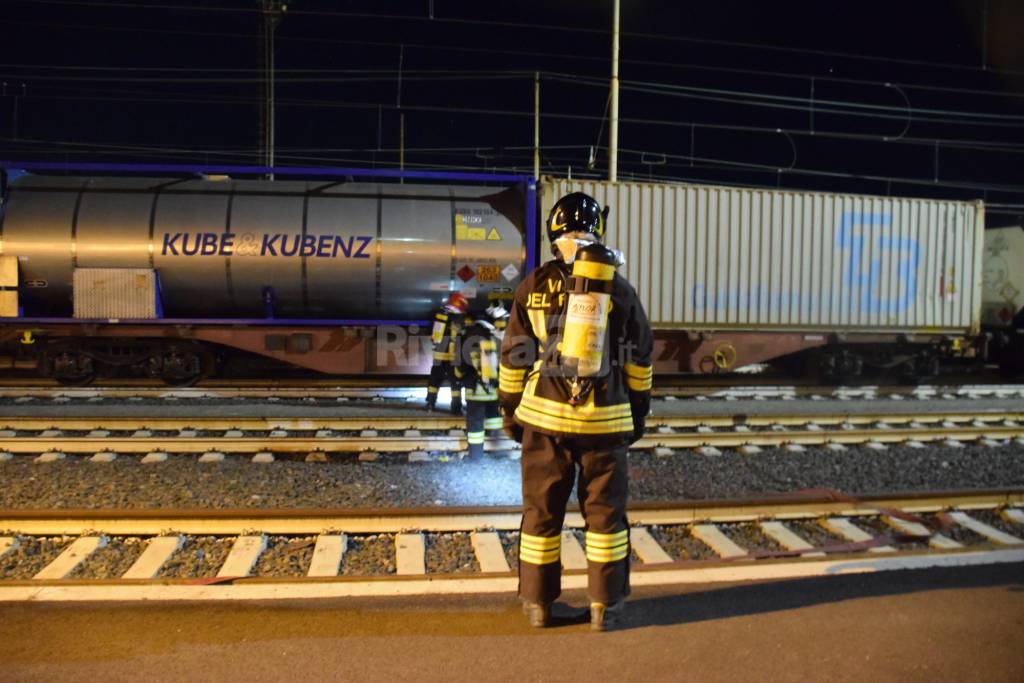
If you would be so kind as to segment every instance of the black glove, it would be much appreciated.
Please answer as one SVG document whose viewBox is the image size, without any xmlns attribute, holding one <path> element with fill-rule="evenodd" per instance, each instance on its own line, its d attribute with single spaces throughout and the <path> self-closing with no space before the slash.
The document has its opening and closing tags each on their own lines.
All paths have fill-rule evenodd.
<svg viewBox="0 0 1024 683">
<path fill-rule="evenodd" d="M 507 414 L 503 416 L 503 430 L 508 436 L 518 443 L 521 443 L 523 438 L 523 427 L 516 421 L 512 415 Z"/>
</svg>

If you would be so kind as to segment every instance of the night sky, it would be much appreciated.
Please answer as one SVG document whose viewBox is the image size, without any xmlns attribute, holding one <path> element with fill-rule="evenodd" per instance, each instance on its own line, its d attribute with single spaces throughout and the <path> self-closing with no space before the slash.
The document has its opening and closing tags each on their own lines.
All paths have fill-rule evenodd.
<svg viewBox="0 0 1024 683">
<path fill-rule="evenodd" d="M 619 177 L 987 201 L 989 226 L 1022 223 L 1024 199 L 1024 0 L 956 0 L 765 2 L 731 0 L 671 2 L 622 0 Z M 400 111 L 405 117 L 406 167 L 443 170 L 532 171 L 534 73 L 540 76 L 542 173 L 606 177 L 612 1 L 519 2 L 294 0 L 276 28 L 276 161 L 278 165 L 397 167 Z M 263 18 L 258 0 L 1 0 L 2 90 L 0 97 L 0 158 L 61 161 L 260 162 Z"/>
</svg>

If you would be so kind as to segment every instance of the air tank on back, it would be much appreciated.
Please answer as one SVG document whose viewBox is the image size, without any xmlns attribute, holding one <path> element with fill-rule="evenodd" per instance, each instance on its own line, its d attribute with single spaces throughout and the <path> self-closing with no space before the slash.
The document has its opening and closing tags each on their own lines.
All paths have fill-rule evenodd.
<svg viewBox="0 0 1024 683">
<path fill-rule="evenodd" d="M 158 273 L 165 318 L 264 318 L 372 320 L 425 319 L 452 289 L 462 290 L 479 306 L 493 293 L 511 292 L 523 271 L 525 199 L 520 189 L 471 186 L 374 184 L 319 180 L 313 181 L 25 176 L 11 183 L 0 224 L 0 254 L 18 257 L 25 316 L 71 316 L 75 268 L 152 268 Z"/>
</svg>

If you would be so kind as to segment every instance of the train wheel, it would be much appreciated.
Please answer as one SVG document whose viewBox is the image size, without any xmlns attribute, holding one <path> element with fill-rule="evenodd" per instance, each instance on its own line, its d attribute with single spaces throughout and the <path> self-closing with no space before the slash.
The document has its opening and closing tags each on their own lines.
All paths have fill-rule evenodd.
<svg viewBox="0 0 1024 683">
<path fill-rule="evenodd" d="M 159 358 L 160 371 L 159 375 L 163 382 L 169 386 L 184 387 L 192 386 L 203 378 L 212 374 L 215 368 L 215 360 L 212 355 L 199 348 L 171 348 L 162 354 Z"/>
<path fill-rule="evenodd" d="M 822 352 L 817 356 L 815 366 L 816 374 L 821 382 L 827 384 L 846 384 L 862 375 L 863 365 L 863 359 L 859 355 L 852 353 L 845 349 Z"/>
<path fill-rule="evenodd" d="M 89 384 L 96 378 L 96 370 L 92 358 L 86 355 L 72 351 L 63 351 L 53 356 L 51 363 L 51 374 L 58 383 L 67 386 L 84 386 Z"/>
</svg>

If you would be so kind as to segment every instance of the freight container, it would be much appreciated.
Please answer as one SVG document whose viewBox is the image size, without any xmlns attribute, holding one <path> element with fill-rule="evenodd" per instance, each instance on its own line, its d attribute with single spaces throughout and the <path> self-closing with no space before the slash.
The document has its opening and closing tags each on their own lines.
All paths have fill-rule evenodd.
<svg viewBox="0 0 1024 683">
<path fill-rule="evenodd" d="M 985 234 L 985 250 L 983 272 L 983 289 L 981 319 L 983 324 L 999 327 L 1009 326 L 1015 315 L 1024 307 L 1024 226 L 1016 226 L 987 230 Z"/>
<path fill-rule="evenodd" d="M 976 334 L 980 325 L 984 220 L 982 202 L 953 201 L 679 184 L 549 179 L 543 184 L 540 215 L 543 220 L 556 200 L 569 192 L 583 191 L 610 208 L 605 242 L 625 252 L 626 264 L 619 270 L 635 287 L 655 329 L 685 331 L 672 355 L 683 370 L 710 371 L 727 369 L 812 348 L 856 342 L 937 340 Z"/>
<path fill-rule="evenodd" d="M 606 244 L 623 251 L 627 262 L 620 272 L 635 286 L 653 325 L 694 329 L 749 328 L 783 330 L 945 331 L 967 333 L 979 328 L 983 215 L 980 203 L 691 185 L 552 180 L 543 186 L 542 217 L 559 197 L 573 191 L 587 192 L 609 209 Z"/>
</svg>

